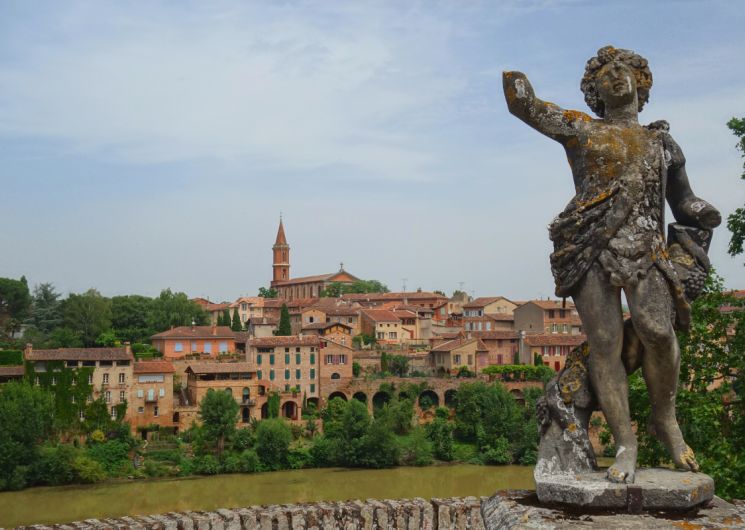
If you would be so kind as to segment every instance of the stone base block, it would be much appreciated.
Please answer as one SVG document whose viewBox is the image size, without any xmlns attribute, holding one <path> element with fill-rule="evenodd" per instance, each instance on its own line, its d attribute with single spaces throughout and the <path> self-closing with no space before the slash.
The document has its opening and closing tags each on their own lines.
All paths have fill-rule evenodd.
<svg viewBox="0 0 745 530">
<path fill-rule="evenodd" d="M 635 484 L 621 484 L 609 482 L 605 477 L 605 471 L 587 472 L 579 474 L 535 475 L 537 497 L 541 503 L 556 503 L 579 507 L 620 510 L 627 510 L 633 513 L 643 510 L 686 510 L 711 500 L 714 495 L 714 482 L 712 478 L 702 473 L 696 473 L 666 469 L 637 469 Z"/>
</svg>

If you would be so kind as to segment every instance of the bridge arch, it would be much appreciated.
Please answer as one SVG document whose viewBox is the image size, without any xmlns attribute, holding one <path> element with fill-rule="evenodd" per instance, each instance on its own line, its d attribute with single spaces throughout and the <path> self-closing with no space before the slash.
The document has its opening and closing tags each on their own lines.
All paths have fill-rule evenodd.
<svg viewBox="0 0 745 530">
<path fill-rule="evenodd" d="M 367 404 L 368 402 L 368 398 L 366 393 L 362 391 L 358 391 L 353 394 L 352 398 L 357 400 L 363 403 L 363 404 Z"/>
<path fill-rule="evenodd" d="M 457 390 L 452 388 L 445 391 L 444 398 L 444 405 L 450 408 L 454 408 L 457 404 Z"/>
<path fill-rule="evenodd" d="M 432 390 L 425 390 L 419 394 L 418 399 L 418 404 L 421 410 L 423 411 L 438 407 L 440 403 L 440 400 L 438 394 Z"/>
<path fill-rule="evenodd" d="M 345 401 L 348 401 L 347 395 L 340 391 L 336 391 L 329 394 L 327 401 L 330 401 L 335 398 L 339 398 Z"/>
</svg>

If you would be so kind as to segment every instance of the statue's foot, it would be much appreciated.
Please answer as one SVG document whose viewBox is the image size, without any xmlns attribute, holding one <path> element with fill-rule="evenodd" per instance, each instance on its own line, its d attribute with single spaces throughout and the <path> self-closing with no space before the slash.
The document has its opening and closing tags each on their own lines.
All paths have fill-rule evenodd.
<svg viewBox="0 0 745 530">
<path fill-rule="evenodd" d="M 633 483 L 635 479 L 635 473 L 637 453 L 636 447 L 631 448 L 620 445 L 616 455 L 616 459 L 613 465 L 607 470 L 607 477 L 609 481 L 619 483 Z"/>
<path fill-rule="evenodd" d="M 685 442 L 677 422 L 673 420 L 668 423 L 660 422 L 655 426 L 655 435 L 665 446 L 676 468 L 688 471 L 698 471 L 699 467 L 692 449 Z"/>
</svg>

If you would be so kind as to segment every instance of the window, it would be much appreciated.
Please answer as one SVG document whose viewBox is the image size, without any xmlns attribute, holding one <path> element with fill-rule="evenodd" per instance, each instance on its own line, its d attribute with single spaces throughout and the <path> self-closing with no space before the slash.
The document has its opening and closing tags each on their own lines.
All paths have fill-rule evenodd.
<svg viewBox="0 0 745 530">
<path fill-rule="evenodd" d="M 284 374 L 284 378 L 285 380 L 289 380 L 290 378 L 290 371 L 289 369 L 285 369 Z"/>
<path fill-rule="evenodd" d="M 351 323 L 353 322 L 353 318 L 351 317 L 348 318 L 348 323 L 352 324 Z"/>
<path fill-rule="evenodd" d="M 470 353 L 468 356 L 468 365 L 472 365 L 473 363 L 473 357 Z"/>
<path fill-rule="evenodd" d="M 285 361 L 284 359 L 285 364 L 290 364 L 290 355 L 291 354 L 287 353 L 285 355 Z"/>
<path fill-rule="evenodd" d="M 93 384 L 93 377 L 92 373 L 88 375 L 88 383 L 89 385 Z"/>
<path fill-rule="evenodd" d="M 191 341 L 191 350 L 189 350 L 193 353 L 197 351 L 197 342 L 195 341 Z"/>
<path fill-rule="evenodd" d="M 270 370 L 270 375 L 269 379 L 273 381 L 275 378 L 274 370 Z"/>
<path fill-rule="evenodd" d="M 106 373 L 104 374 L 103 375 L 103 384 L 108 384 L 109 382 L 109 375 L 110 374 Z"/>
<path fill-rule="evenodd" d="M 310 384 L 310 393 L 315 393 L 315 384 Z"/>
<path fill-rule="evenodd" d="M 548 318 L 555 318 L 555 311 L 553 310 L 549 310 L 548 313 Z"/>
<path fill-rule="evenodd" d="M 385 339 L 385 333 L 383 332 L 377 332 L 376 337 L 378 339 Z"/>
<path fill-rule="evenodd" d="M 183 343 L 179 341 L 174 343 L 174 351 L 177 352 L 183 352 Z"/>
<path fill-rule="evenodd" d="M 551 327 L 551 332 L 554 333 L 558 333 L 558 325 L 556 324 L 552 324 Z"/>
<path fill-rule="evenodd" d="M 274 354 L 270 354 L 269 358 L 270 364 L 270 365 L 274 365 L 275 363 L 275 358 Z"/>
<path fill-rule="evenodd" d="M 502 354 L 498 354 L 497 357 L 497 361 L 499 365 L 503 364 L 503 356 Z"/>
<path fill-rule="evenodd" d="M 310 379 L 315 379 L 315 369 L 311 368 L 313 369 L 310 369 Z"/>
<path fill-rule="evenodd" d="M 307 320 L 309 324 L 310 323 L 314 323 L 314 318 L 313 316 L 309 316 Z"/>
<path fill-rule="evenodd" d="M 154 406 L 154 410 L 153 414 L 156 418 L 159 414 L 159 408 L 156 404 L 156 406 Z"/>
<path fill-rule="evenodd" d="M 147 398 L 148 401 L 154 401 L 155 399 L 155 394 L 154 389 L 150 388 L 152 389 L 148 389 Z"/>
<path fill-rule="evenodd" d="M 257 372 L 257 379 L 260 380 L 262 379 L 262 372 L 263 371 L 259 370 Z"/>
<path fill-rule="evenodd" d="M 389 332 L 389 339 L 396 339 L 397 337 L 397 333 L 395 332 Z"/>
<path fill-rule="evenodd" d="M 340 378 L 340 374 L 338 373 L 332 373 L 331 378 L 333 380 L 341 379 Z"/>
<path fill-rule="evenodd" d="M 144 413 L 144 407 L 140 406 L 137 411 L 141 414 L 142 413 Z"/>
<path fill-rule="evenodd" d="M 125 391 L 120 391 L 119 394 L 119 401 L 120 403 L 125 401 Z"/>
<path fill-rule="evenodd" d="M 295 357 L 296 359 L 296 364 L 301 364 L 301 354 L 297 353 Z"/>
<path fill-rule="evenodd" d="M 54 375 L 51 379 L 51 385 L 54 386 L 56 385 L 56 378 Z"/>
<path fill-rule="evenodd" d="M 456 354 L 455 356 L 454 354 L 454 364 L 459 365 L 461 362 L 461 356 L 460 354 Z"/>
<path fill-rule="evenodd" d="M 315 352 L 315 347 L 311 347 L 310 350 L 311 352 Z"/>
<path fill-rule="evenodd" d="M 138 389 L 136 394 L 138 398 L 143 398 L 144 396 L 144 390 L 142 389 Z"/>
<path fill-rule="evenodd" d="M 485 327 L 486 331 L 490 331 L 491 329 L 491 322 L 486 322 Z"/>
<path fill-rule="evenodd" d="M 301 371 L 300 369 L 296 369 L 295 374 L 295 378 L 297 379 L 301 379 Z"/>
<path fill-rule="evenodd" d="M 124 384 L 125 382 L 125 375 L 124 373 L 120 373 L 118 376 L 118 380 L 119 384 Z"/>
<path fill-rule="evenodd" d="M 111 412 L 111 417 L 112 419 L 116 419 L 117 418 L 117 414 L 116 407 L 112 406 L 110 410 Z"/>
<path fill-rule="evenodd" d="M 227 353 L 228 349 L 227 341 L 221 341 L 219 344 L 219 353 Z"/>
<path fill-rule="evenodd" d="M 315 364 L 315 354 L 311 353 L 310 358 L 310 362 L 311 364 Z"/>
<path fill-rule="evenodd" d="M 165 390 L 164 388 L 160 388 L 159 391 L 159 397 L 165 397 Z"/>
<path fill-rule="evenodd" d="M 259 366 L 262 362 L 262 356 L 261 354 L 257 354 L 256 358 L 256 362 Z"/>
<path fill-rule="evenodd" d="M 563 324 L 563 332 L 564 334 L 568 333 L 569 329 L 568 331 L 568 326 L 567 324 Z"/>
<path fill-rule="evenodd" d="M 333 355 L 326 355 L 325 358 L 325 364 L 333 364 Z"/>
<path fill-rule="evenodd" d="M 212 347 L 212 343 L 208 341 L 205 341 L 204 344 L 204 353 L 211 353 Z"/>
<path fill-rule="evenodd" d="M 339 364 L 343 364 L 342 365 L 346 364 L 346 356 L 345 354 L 341 354 L 340 356 L 339 354 Z"/>
<path fill-rule="evenodd" d="M 289 384 L 285 384 L 284 390 L 285 392 L 289 392 L 290 390 L 290 386 Z"/>
<path fill-rule="evenodd" d="M 297 352 L 295 353 L 300 353 L 301 350 L 300 347 L 296 347 L 295 351 Z"/>
<path fill-rule="evenodd" d="M 82 409 L 79 412 L 79 419 L 80 421 L 84 421 L 85 417 L 84 412 Z"/>
</svg>

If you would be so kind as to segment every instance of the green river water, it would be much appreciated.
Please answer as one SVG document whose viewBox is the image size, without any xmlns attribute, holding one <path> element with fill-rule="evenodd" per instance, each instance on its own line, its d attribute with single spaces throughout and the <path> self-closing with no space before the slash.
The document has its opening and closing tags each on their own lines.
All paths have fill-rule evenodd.
<svg viewBox="0 0 745 530">
<path fill-rule="evenodd" d="M 279 504 L 329 500 L 472 496 L 490 495 L 499 489 L 534 489 L 531 466 L 484 466 L 457 464 L 417 468 L 406 467 L 378 470 L 341 469 L 331 468 L 299 470 L 252 474 L 239 474 L 177 479 L 127 481 L 86 486 L 41 487 L 15 492 L 0 493 L 0 527 L 11 528 L 19 525 L 61 523 L 85 519 L 165 513 L 170 511 L 207 510 L 265 504 Z"/>
</svg>

